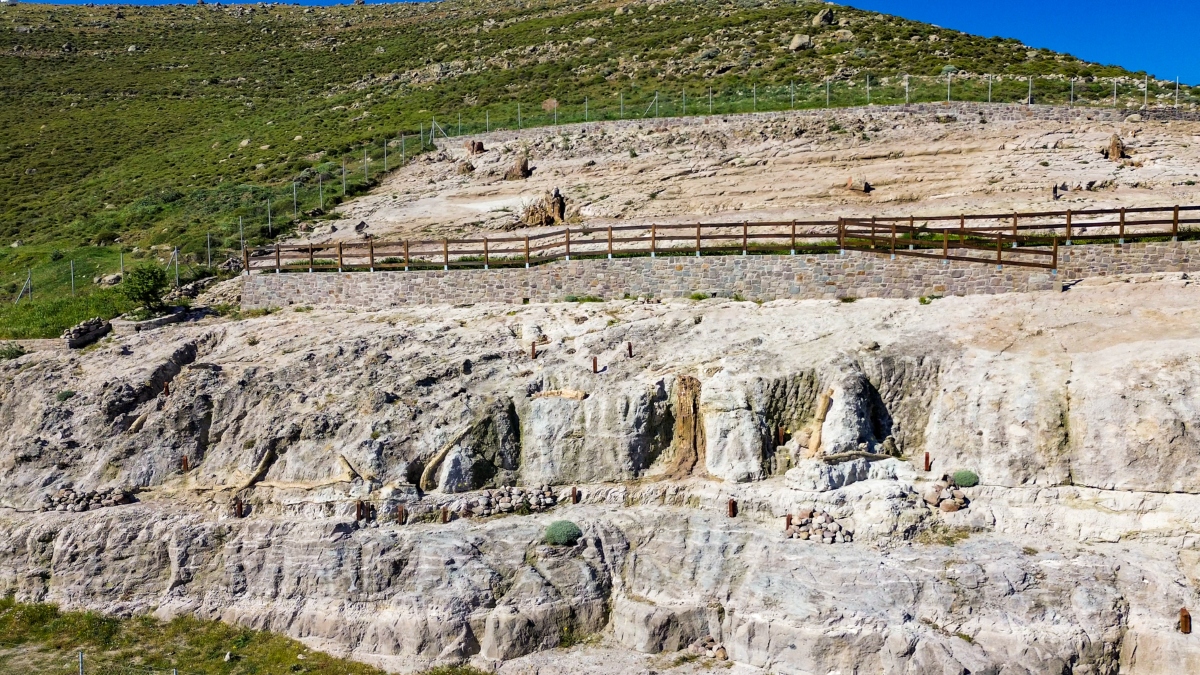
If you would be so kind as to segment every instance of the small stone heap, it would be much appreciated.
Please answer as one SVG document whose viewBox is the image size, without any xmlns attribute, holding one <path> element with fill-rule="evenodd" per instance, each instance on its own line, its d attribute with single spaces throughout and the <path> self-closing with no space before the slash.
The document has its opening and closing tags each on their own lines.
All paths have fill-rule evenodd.
<svg viewBox="0 0 1200 675">
<path fill-rule="evenodd" d="M 78 492 L 70 488 L 62 489 L 51 495 L 45 496 L 40 507 L 40 511 L 80 512 L 133 503 L 135 501 L 132 493 L 122 489 L 109 487 L 98 491 Z"/>
<path fill-rule="evenodd" d="M 806 540 L 824 544 L 843 543 L 853 542 L 853 530 L 848 527 L 835 521 L 833 517 L 828 513 L 819 509 L 806 508 L 801 510 L 790 528 L 785 531 L 785 538 Z"/>
<path fill-rule="evenodd" d="M 964 492 L 955 486 L 953 479 L 946 477 L 939 481 L 934 483 L 922 494 L 925 503 L 944 512 L 955 512 L 968 507 L 969 501 Z"/>
<path fill-rule="evenodd" d="M 64 331 L 62 338 L 70 349 L 78 349 L 89 345 L 111 332 L 111 324 L 100 317 L 96 317 L 84 321 Z"/>
<path fill-rule="evenodd" d="M 464 511 L 468 514 L 483 517 L 499 514 L 515 512 L 523 506 L 531 512 L 540 512 L 553 507 L 557 502 L 557 498 L 548 485 L 543 485 L 539 488 L 529 489 L 514 487 L 503 487 L 493 490 L 485 490 L 472 499 L 467 500 Z"/>
<path fill-rule="evenodd" d="M 727 650 L 710 635 L 698 639 L 687 647 L 687 651 L 693 654 L 705 656 L 723 661 L 728 659 Z"/>
</svg>

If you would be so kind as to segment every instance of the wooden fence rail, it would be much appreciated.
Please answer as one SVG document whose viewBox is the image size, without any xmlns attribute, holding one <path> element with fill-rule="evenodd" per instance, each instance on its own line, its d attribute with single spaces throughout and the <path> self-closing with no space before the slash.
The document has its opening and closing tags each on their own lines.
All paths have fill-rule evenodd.
<svg viewBox="0 0 1200 675">
<path fill-rule="evenodd" d="M 242 251 L 246 272 L 356 271 L 527 267 L 557 260 L 647 256 L 783 254 L 832 253 L 851 250 L 894 256 L 911 256 L 1057 270 L 1059 246 L 1081 241 L 1131 241 L 1179 237 L 1181 233 L 1192 234 L 1191 226 L 1200 224 L 1200 205 L 1045 212 L 946 216 L 850 218 L 819 220 L 632 225 L 597 227 L 570 227 L 534 234 L 460 239 L 344 242 L 291 244 Z"/>
</svg>

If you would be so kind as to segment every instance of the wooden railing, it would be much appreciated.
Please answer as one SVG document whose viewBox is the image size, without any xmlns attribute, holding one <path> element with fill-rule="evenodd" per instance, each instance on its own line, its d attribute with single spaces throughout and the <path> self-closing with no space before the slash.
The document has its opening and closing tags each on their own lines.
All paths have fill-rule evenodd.
<svg viewBox="0 0 1200 675">
<path fill-rule="evenodd" d="M 526 267 L 557 260 L 630 257 L 832 253 L 849 250 L 896 256 L 909 256 L 1052 269 L 1057 269 L 1059 245 L 1098 241 L 1131 241 L 1179 237 L 1200 222 L 1200 217 L 1184 217 L 1200 211 L 1200 206 L 1174 206 L 982 215 L 885 217 L 812 220 L 633 225 L 597 228 L 567 227 L 537 234 L 459 239 L 314 243 L 282 245 L 243 251 L 245 271 L 354 271 Z"/>
</svg>

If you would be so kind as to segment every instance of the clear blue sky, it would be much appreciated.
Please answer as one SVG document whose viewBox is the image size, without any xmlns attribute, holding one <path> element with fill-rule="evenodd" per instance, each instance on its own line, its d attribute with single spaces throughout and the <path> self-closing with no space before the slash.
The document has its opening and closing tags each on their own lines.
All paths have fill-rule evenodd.
<svg viewBox="0 0 1200 675">
<path fill-rule="evenodd" d="M 882 12 L 979 35 L 1011 37 L 1031 46 L 1069 53 L 1082 59 L 1103 64 L 1114 64 L 1136 71 L 1145 71 L 1161 79 L 1180 78 L 1186 84 L 1200 84 L 1200 0 L 1143 0 L 1136 2 L 1109 0 L 849 0 L 844 3 L 857 8 Z"/>
</svg>

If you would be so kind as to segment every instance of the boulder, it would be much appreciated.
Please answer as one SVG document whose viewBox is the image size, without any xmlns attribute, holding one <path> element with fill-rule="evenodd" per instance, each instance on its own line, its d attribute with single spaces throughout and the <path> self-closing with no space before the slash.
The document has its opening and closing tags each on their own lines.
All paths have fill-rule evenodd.
<svg viewBox="0 0 1200 675">
<path fill-rule="evenodd" d="M 812 48 L 812 40 L 811 36 L 803 34 L 796 34 L 794 36 L 789 44 L 789 50 L 794 52 Z"/>
<path fill-rule="evenodd" d="M 532 175 L 532 169 L 529 164 L 527 155 L 521 155 L 515 162 L 513 166 L 507 171 L 504 177 L 505 180 L 523 180 Z"/>
<path fill-rule="evenodd" d="M 815 27 L 825 26 L 834 24 L 835 18 L 833 10 L 829 8 L 824 8 L 815 15 L 812 20 L 812 25 Z"/>
<path fill-rule="evenodd" d="M 1127 157 L 1125 145 L 1119 135 L 1114 133 L 1110 138 L 1107 146 L 1101 150 L 1102 154 L 1111 161 L 1118 162 L 1123 158 Z"/>
<path fill-rule="evenodd" d="M 77 325 L 68 329 L 63 333 L 62 337 L 70 349 L 78 349 L 93 343 L 111 331 L 111 323 L 99 317 L 95 317 L 84 321 Z"/>
</svg>

